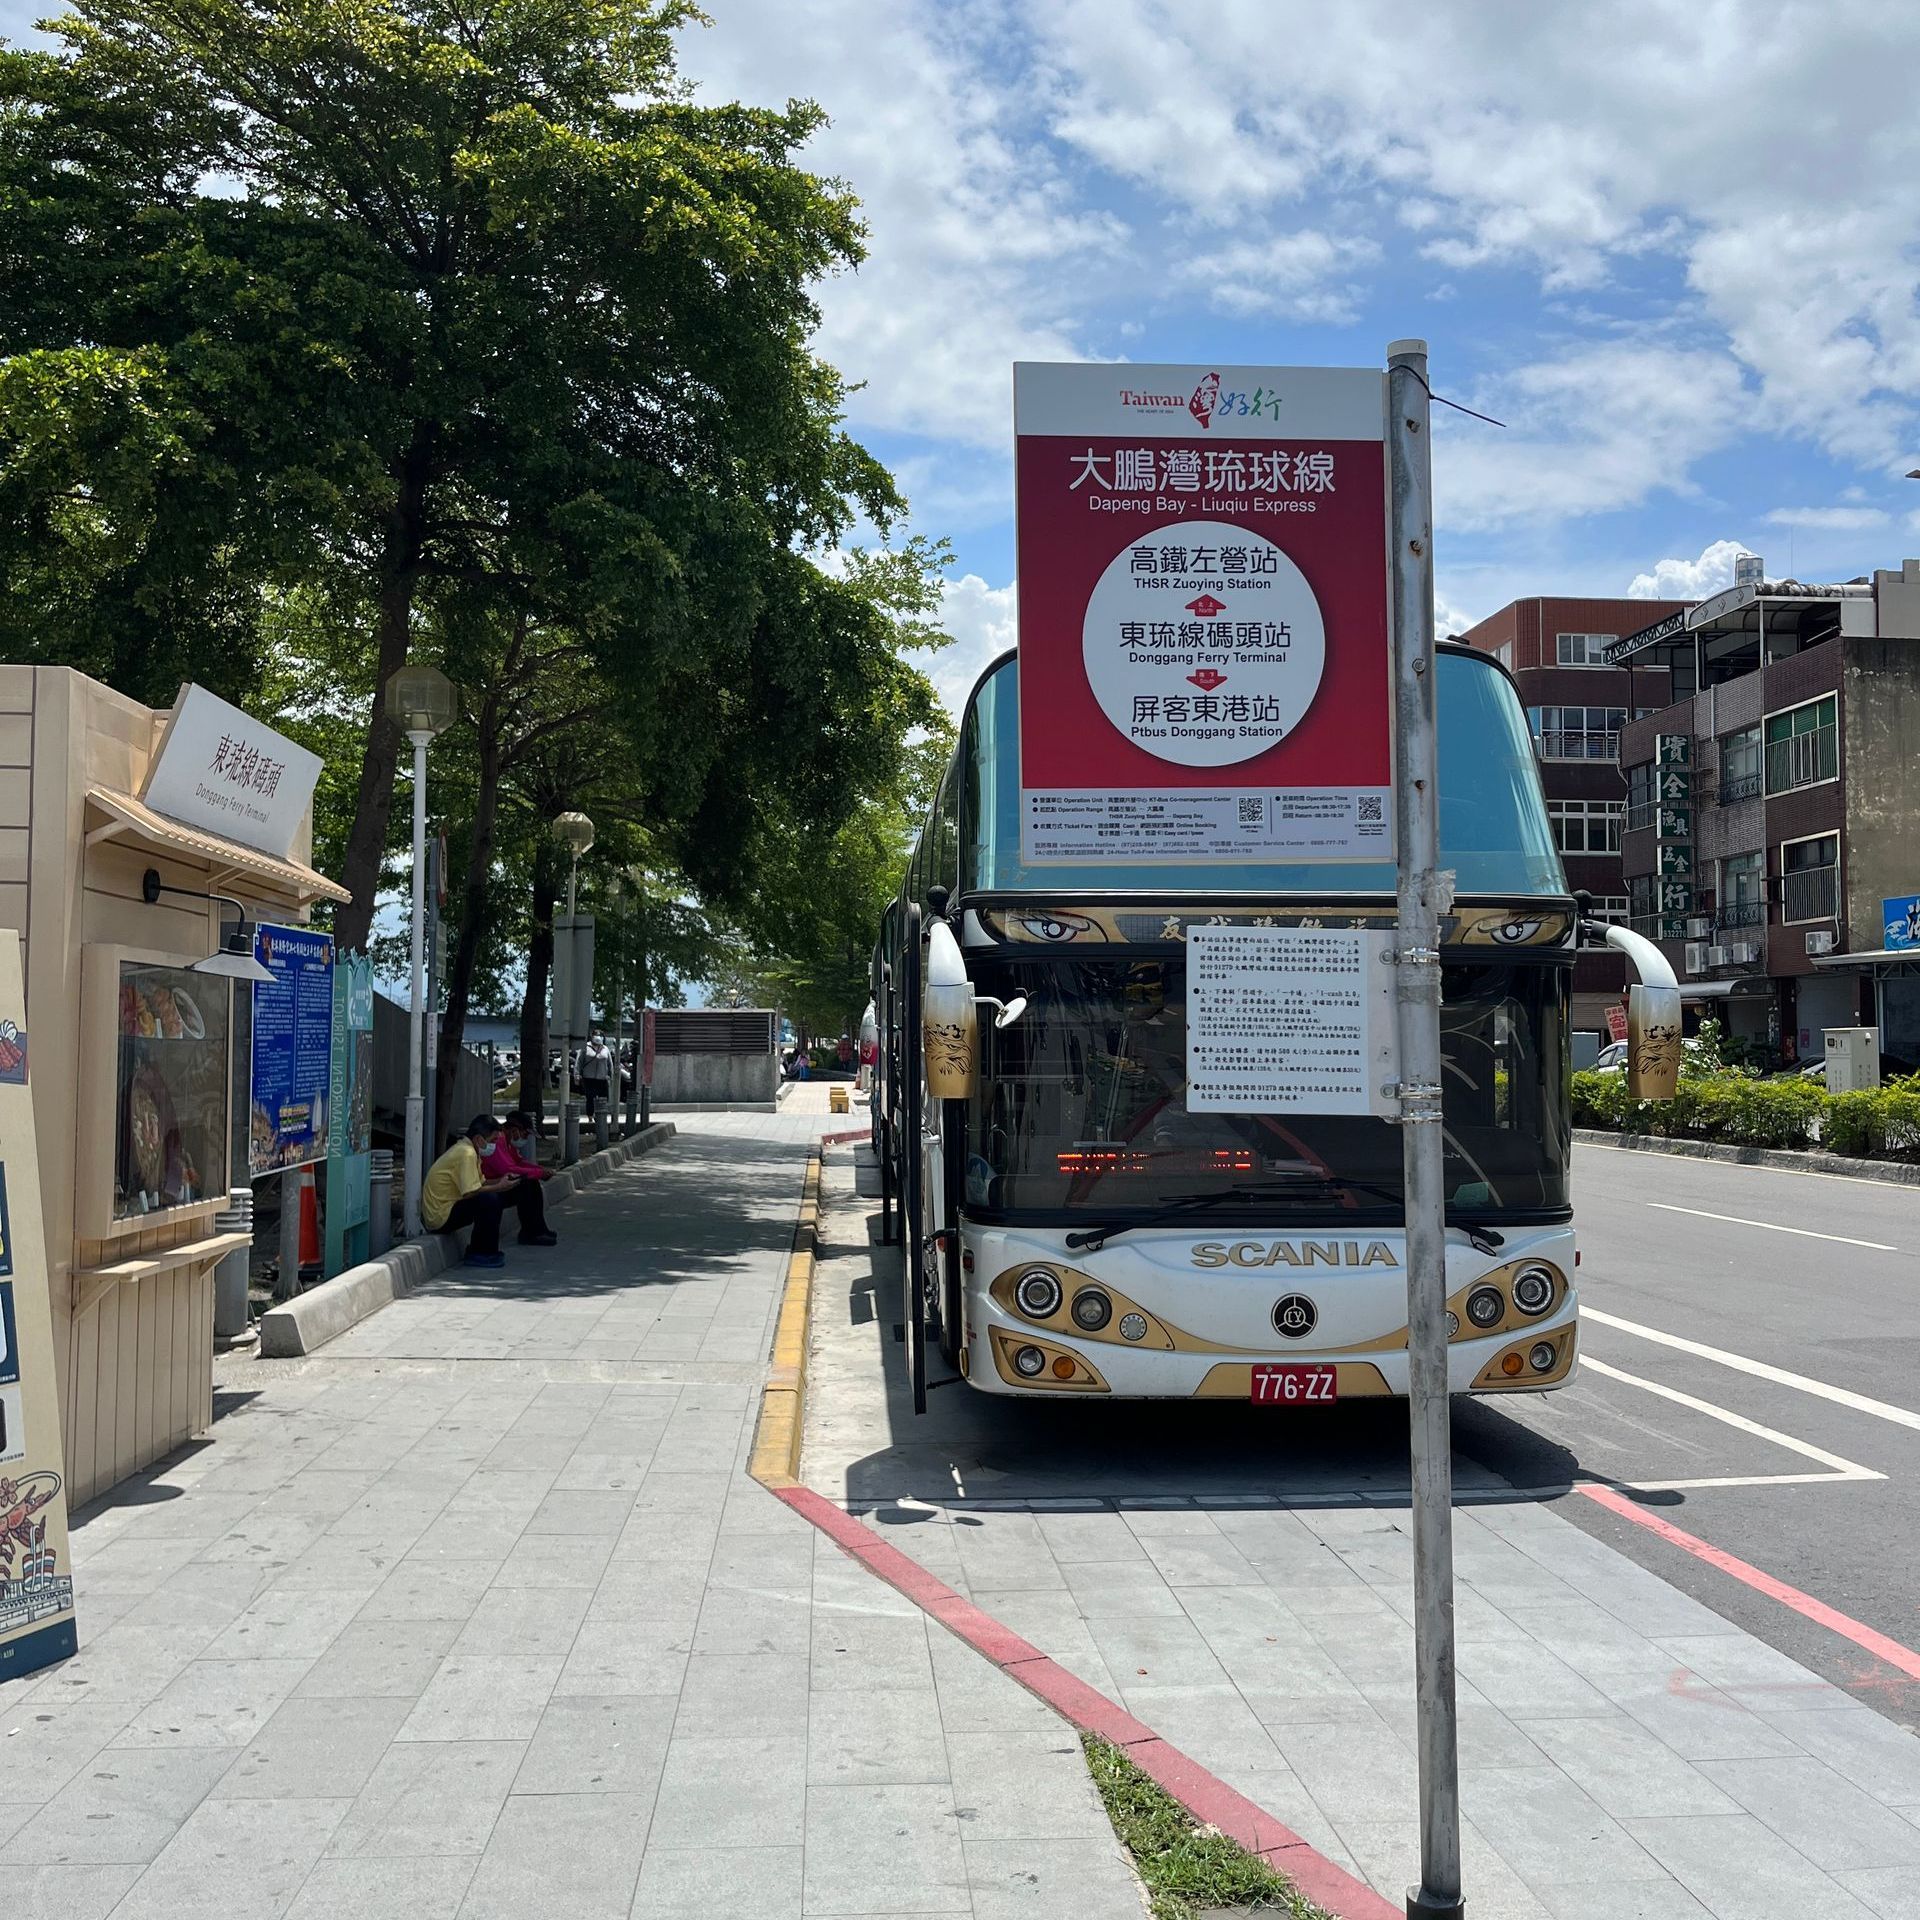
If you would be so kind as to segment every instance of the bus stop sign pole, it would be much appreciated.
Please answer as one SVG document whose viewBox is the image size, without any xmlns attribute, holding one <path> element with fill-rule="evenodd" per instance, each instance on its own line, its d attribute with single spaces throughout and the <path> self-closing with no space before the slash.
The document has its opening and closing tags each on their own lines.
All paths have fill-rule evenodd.
<svg viewBox="0 0 1920 1920">
<path fill-rule="evenodd" d="M 1402 340 L 1389 347 L 1386 407 L 1390 487 L 1390 573 L 1394 702 L 1394 798 L 1398 855 L 1398 948 L 1395 980 L 1406 1221 L 1414 1603 L 1421 1879 L 1405 1901 L 1410 1920 L 1459 1920 L 1464 1914 L 1460 1858 L 1451 1505 L 1452 1500 L 1441 1081 L 1439 921 L 1451 902 L 1451 880 L 1439 868 L 1429 389 L 1425 341 Z"/>
</svg>

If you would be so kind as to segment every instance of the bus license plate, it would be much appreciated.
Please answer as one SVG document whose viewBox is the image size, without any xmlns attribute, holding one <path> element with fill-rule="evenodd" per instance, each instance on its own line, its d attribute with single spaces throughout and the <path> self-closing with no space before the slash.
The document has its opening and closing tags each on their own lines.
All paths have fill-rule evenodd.
<svg viewBox="0 0 1920 1920">
<path fill-rule="evenodd" d="M 1251 1399 L 1254 1404 L 1295 1405 L 1330 1404 L 1337 1400 L 1337 1371 L 1332 1365 L 1256 1364 L 1252 1367 Z"/>
</svg>

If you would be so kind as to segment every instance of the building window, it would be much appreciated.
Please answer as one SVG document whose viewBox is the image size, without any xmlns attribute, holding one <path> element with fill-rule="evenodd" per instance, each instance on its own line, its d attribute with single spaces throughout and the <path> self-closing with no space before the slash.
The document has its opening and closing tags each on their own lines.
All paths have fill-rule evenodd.
<svg viewBox="0 0 1920 1920">
<path fill-rule="evenodd" d="M 1628 923 L 1630 912 L 1629 896 L 1592 896 L 1590 918 L 1612 925 L 1624 925 Z"/>
<path fill-rule="evenodd" d="M 1629 831 L 1650 828 L 1655 824 L 1658 806 L 1656 770 L 1654 763 L 1644 763 L 1626 769 L 1628 794 L 1624 827 Z"/>
<path fill-rule="evenodd" d="M 1614 645 L 1618 636 L 1609 634 L 1559 633 L 1556 637 L 1556 660 L 1560 666 L 1597 667 L 1608 665 L 1607 649 Z"/>
<path fill-rule="evenodd" d="M 1541 757 L 1547 760 L 1618 760 L 1619 732 L 1626 719 L 1622 708 L 1573 706 L 1532 708 L 1527 711 Z"/>
<path fill-rule="evenodd" d="M 1717 926 L 1722 929 L 1763 926 L 1766 920 L 1764 857 L 1758 850 L 1722 859 L 1719 864 L 1719 876 Z"/>
<path fill-rule="evenodd" d="M 1503 666 L 1511 670 L 1513 666 L 1514 650 L 1514 643 L 1510 641 L 1501 645 L 1495 650 L 1497 658 Z"/>
<path fill-rule="evenodd" d="M 1832 694 L 1765 718 L 1765 790 L 1770 796 L 1837 778 L 1837 698 Z"/>
<path fill-rule="evenodd" d="M 1547 808 L 1556 844 L 1564 854 L 1615 854 L 1619 853 L 1625 802 L 1609 800 L 1597 801 L 1548 799 Z"/>
<path fill-rule="evenodd" d="M 1835 918 L 1837 911 L 1838 883 L 1838 836 L 1832 833 L 1781 844 L 1782 917 L 1785 924 Z"/>
<path fill-rule="evenodd" d="M 1650 937 L 1659 937 L 1661 924 L 1658 897 L 1659 877 L 1649 874 L 1628 875 L 1629 897 L 1629 924 L 1632 929 Z"/>
<path fill-rule="evenodd" d="M 1718 801 L 1723 807 L 1757 795 L 1761 792 L 1762 759 L 1760 727 L 1754 726 L 1725 735 L 1719 740 L 1720 778 Z"/>
</svg>

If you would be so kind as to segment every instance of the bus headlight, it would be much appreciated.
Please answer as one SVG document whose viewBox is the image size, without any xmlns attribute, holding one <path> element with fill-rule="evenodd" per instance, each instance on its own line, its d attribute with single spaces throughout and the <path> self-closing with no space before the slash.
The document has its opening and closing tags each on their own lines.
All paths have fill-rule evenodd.
<svg viewBox="0 0 1920 1920">
<path fill-rule="evenodd" d="M 1014 1366 L 1022 1376 L 1030 1378 L 1037 1377 L 1043 1372 L 1046 1362 L 1044 1353 L 1037 1346 L 1027 1345 L 1018 1349 L 1014 1355 Z"/>
<path fill-rule="evenodd" d="M 1131 1341 L 1138 1341 L 1145 1337 L 1148 1330 L 1148 1324 L 1144 1315 L 1136 1311 L 1123 1315 L 1119 1323 L 1119 1331 L 1124 1339 Z"/>
<path fill-rule="evenodd" d="M 1046 1268 L 1032 1268 L 1021 1275 L 1016 1286 L 1016 1300 L 1022 1312 L 1032 1319 L 1048 1319 L 1058 1310 L 1062 1297 L 1062 1287 L 1056 1275 Z"/>
<path fill-rule="evenodd" d="M 1082 1290 L 1074 1297 L 1071 1312 L 1075 1324 L 1084 1331 L 1097 1332 L 1104 1328 L 1111 1319 L 1113 1310 L 1110 1297 L 1099 1289 L 1090 1287 Z"/>
<path fill-rule="evenodd" d="M 1544 1265 L 1532 1264 L 1519 1269 L 1512 1280 L 1512 1295 L 1516 1306 L 1529 1315 L 1537 1315 L 1547 1310 L 1554 1298 L 1555 1288 L 1553 1271 Z"/>
<path fill-rule="evenodd" d="M 1478 1328 L 1486 1329 L 1497 1325 L 1505 1314 L 1505 1300 L 1501 1293 L 1493 1286 L 1480 1286 L 1470 1291 L 1464 1303 L 1468 1319 Z"/>
<path fill-rule="evenodd" d="M 1529 1362 L 1535 1372 L 1544 1373 L 1552 1370 L 1557 1361 L 1557 1347 L 1553 1342 L 1543 1340 L 1533 1344 L 1529 1351 Z"/>
</svg>

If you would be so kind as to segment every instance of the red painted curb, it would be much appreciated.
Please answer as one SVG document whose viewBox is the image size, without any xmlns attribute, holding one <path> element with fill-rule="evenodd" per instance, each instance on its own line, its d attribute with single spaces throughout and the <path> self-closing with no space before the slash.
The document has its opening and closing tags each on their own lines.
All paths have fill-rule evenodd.
<svg viewBox="0 0 1920 1920">
<path fill-rule="evenodd" d="M 859 1141 L 864 1141 L 870 1139 L 870 1128 L 862 1128 L 823 1134 L 821 1138 L 822 1144 L 842 1144 Z"/>
<path fill-rule="evenodd" d="M 1113 1743 L 1202 1823 L 1215 1828 L 1286 1875 L 1297 1889 L 1339 1920 L 1405 1920 L 1402 1911 L 1310 1846 L 1304 1839 L 1154 1733 L 1130 1714 L 954 1591 L 857 1519 L 809 1488 L 794 1486 L 769 1489 L 848 1553 L 1081 1730 Z"/>
<path fill-rule="evenodd" d="M 1920 1654 L 1745 1561 L 1677 1527 L 1611 1487 L 1582 1482 L 1575 1490 L 1611 1511 L 1647 1529 L 1664 1540 L 1857 1645 L 1909 1677 L 1920 1680 Z"/>
</svg>

